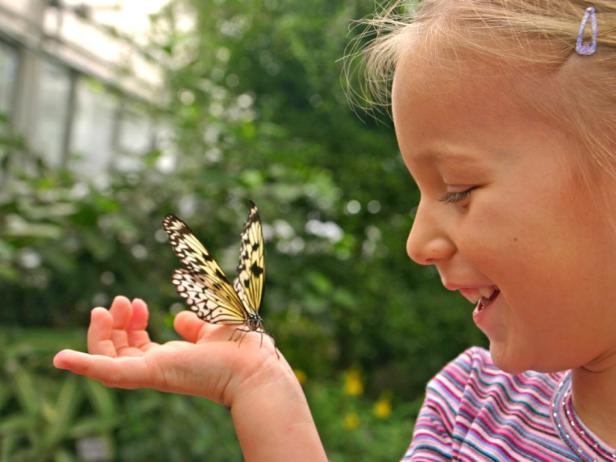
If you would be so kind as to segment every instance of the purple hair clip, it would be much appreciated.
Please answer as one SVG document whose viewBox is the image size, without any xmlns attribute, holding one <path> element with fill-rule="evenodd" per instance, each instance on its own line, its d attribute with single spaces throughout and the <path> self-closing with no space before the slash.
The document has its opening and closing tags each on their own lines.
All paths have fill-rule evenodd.
<svg viewBox="0 0 616 462">
<path fill-rule="evenodd" d="M 585 56 L 593 55 L 597 49 L 597 40 L 598 32 L 595 6 L 589 6 L 585 11 L 584 15 L 580 24 L 576 46 L 576 53 Z M 584 33 L 588 24 L 590 18 L 591 23 L 592 38 L 590 44 L 583 44 Z"/>
</svg>

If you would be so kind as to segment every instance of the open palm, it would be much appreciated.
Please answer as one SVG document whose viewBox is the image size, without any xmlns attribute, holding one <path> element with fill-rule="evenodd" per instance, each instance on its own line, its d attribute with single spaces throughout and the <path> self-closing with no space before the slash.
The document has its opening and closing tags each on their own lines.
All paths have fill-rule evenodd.
<svg viewBox="0 0 616 462">
<path fill-rule="evenodd" d="M 88 354 L 67 349 L 60 352 L 54 357 L 54 366 L 100 381 L 108 386 L 122 388 L 152 388 L 157 390 L 202 396 L 219 403 L 230 405 L 239 386 L 250 381 L 252 386 L 266 380 L 272 369 L 290 371 L 288 364 L 277 355 L 270 337 L 251 332 L 244 335 L 241 343 L 228 341 L 236 327 L 209 324 L 201 320 L 192 312 L 182 312 L 177 315 L 174 322 L 175 330 L 186 340 L 169 342 L 162 344 L 152 342 L 146 330 L 148 319 L 148 308 L 140 298 L 132 301 L 125 297 L 117 296 L 109 309 L 93 308 L 87 335 Z"/>
</svg>

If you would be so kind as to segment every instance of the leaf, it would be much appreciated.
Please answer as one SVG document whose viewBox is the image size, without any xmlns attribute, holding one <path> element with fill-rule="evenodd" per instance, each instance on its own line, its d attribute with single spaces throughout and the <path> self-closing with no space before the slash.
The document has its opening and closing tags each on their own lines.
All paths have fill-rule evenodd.
<svg viewBox="0 0 616 462">
<path fill-rule="evenodd" d="M 102 417 L 97 416 L 93 417 L 83 417 L 68 429 L 67 433 L 70 438 L 80 438 L 96 434 L 99 434 L 110 431 L 120 424 L 121 415 L 116 416 Z"/>
<path fill-rule="evenodd" d="M 308 274 L 308 279 L 313 287 L 318 293 L 326 295 L 331 293 L 333 286 L 331 282 L 328 277 L 324 274 L 316 271 L 310 271 Z"/>
<path fill-rule="evenodd" d="M 23 369 L 18 369 L 13 375 L 15 393 L 18 401 L 22 408 L 30 415 L 39 415 L 41 411 L 41 406 L 42 402 L 39 392 L 35 386 L 32 376 L 29 372 Z"/>
<path fill-rule="evenodd" d="M 29 449 L 22 449 L 17 451 L 10 454 L 10 458 L 5 459 L 11 462 L 31 462 L 40 460 L 40 455 L 33 449 L 27 448 Z"/>
<path fill-rule="evenodd" d="M 51 448 L 65 437 L 69 427 L 70 423 L 74 418 L 77 407 L 80 403 L 82 394 L 79 384 L 80 380 L 73 376 L 69 376 L 63 383 L 59 392 L 55 407 L 50 414 L 49 419 L 49 425 L 46 429 L 42 444 L 43 448 Z"/>
<path fill-rule="evenodd" d="M 6 228 L 4 234 L 8 237 L 27 237 L 31 239 L 39 238 L 57 240 L 62 236 L 63 231 L 61 227 L 50 224 L 31 223 L 21 220 L 18 222 L 14 222 L 11 226 Z"/>
<path fill-rule="evenodd" d="M 54 462 L 76 462 L 79 460 L 71 454 L 71 453 L 66 450 L 61 448 L 62 449 L 55 450 L 53 458 Z"/>
<path fill-rule="evenodd" d="M 19 442 L 19 438 L 14 434 L 8 434 L 4 436 L 3 435 L 0 447 L 0 462 L 10 462 L 11 458 L 10 457 L 14 449 L 18 446 Z"/>
<path fill-rule="evenodd" d="M 20 434 L 24 434 L 35 429 L 38 425 L 39 417 L 25 414 L 19 414 L 8 417 L 3 417 L 2 421 L 0 421 L 0 436 L 1 434 L 4 442 L 4 438 Z"/>
<path fill-rule="evenodd" d="M 99 383 L 91 380 L 86 380 L 85 385 L 86 393 L 92 406 L 101 417 L 112 418 L 116 415 L 116 407 L 113 392 Z"/>
<path fill-rule="evenodd" d="M 11 396 L 11 392 L 9 388 L 6 384 L 0 384 L 0 412 L 4 406 Z"/>
</svg>

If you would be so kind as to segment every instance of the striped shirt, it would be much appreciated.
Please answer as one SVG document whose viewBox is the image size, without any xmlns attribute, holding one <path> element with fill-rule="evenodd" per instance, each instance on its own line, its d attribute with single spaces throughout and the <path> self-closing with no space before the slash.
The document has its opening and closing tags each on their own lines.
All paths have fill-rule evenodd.
<svg viewBox="0 0 616 462">
<path fill-rule="evenodd" d="M 489 352 L 482 348 L 472 347 L 453 360 L 428 383 L 425 400 L 417 419 L 411 444 L 404 457 L 403 461 L 438 461 L 449 460 L 475 462 L 529 461 L 538 462 L 607 461 L 616 462 L 616 452 L 592 433 L 576 416 L 572 405 L 570 372 L 546 373 L 531 371 L 513 375 L 500 371 L 492 362 Z"/>
</svg>

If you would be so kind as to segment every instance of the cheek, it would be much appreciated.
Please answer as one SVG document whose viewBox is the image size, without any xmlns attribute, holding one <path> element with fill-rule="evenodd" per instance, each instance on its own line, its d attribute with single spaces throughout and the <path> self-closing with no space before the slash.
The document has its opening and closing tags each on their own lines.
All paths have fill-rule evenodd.
<svg viewBox="0 0 616 462">
<path fill-rule="evenodd" d="M 513 255 L 523 253 L 524 245 L 523 230 L 519 224 L 509 213 L 504 212 L 502 207 L 479 203 L 471 205 L 466 215 L 457 225 L 457 246 L 459 252 L 479 269 L 485 266 L 491 267 L 497 266 Z"/>
<path fill-rule="evenodd" d="M 553 206 L 544 208 L 536 204 L 528 206 L 521 202 L 517 207 L 490 206 L 486 203 L 471 204 L 466 216 L 461 220 L 457 229 L 457 246 L 461 256 L 488 279 L 500 287 L 515 307 L 532 311 L 541 310 L 549 317 L 550 310 L 570 305 L 584 303 L 585 291 L 595 293 L 597 278 L 589 276 L 599 263 L 594 257 L 601 257 L 594 234 L 585 231 L 586 224 L 581 225 L 568 217 L 566 211 L 555 211 Z"/>
<path fill-rule="evenodd" d="M 501 207 L 484 205 L 469 209 L 467 216 L 458 225 L 458 250 L 463 260 L 500 288 L 512 306 L 528 306 L 529 300 L 542 297 L 541 288 L 547 286 L 546 273 L 548 281 L 554 270 L 546 268 L 544 260 L 546 250 L 545 241 L 531 232 L 523 217 L 508 213 Z"/>
</svg>

